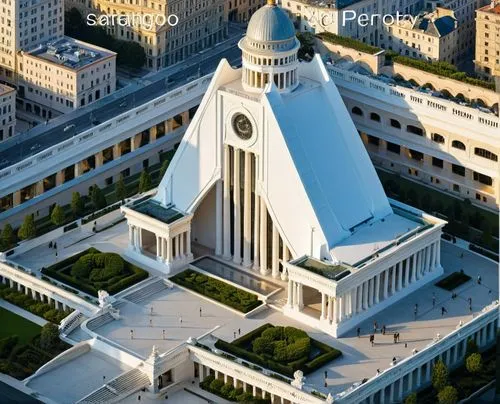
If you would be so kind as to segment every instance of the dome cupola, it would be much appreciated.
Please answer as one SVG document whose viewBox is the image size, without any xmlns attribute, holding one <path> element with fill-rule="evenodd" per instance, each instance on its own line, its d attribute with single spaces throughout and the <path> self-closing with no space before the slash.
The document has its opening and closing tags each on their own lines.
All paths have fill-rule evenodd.
<svg viewBox="0 0 500 404">
<path fill-rule="evenodd" d="M 295 29 L 286 12 L 276 5 L 275 0 L 268 0 L 267 4 L 255 12 L 249 21 L 246 36 L 240 40 L 239 47 L 242 51 L 242 58 L 243 72 L 242 81 L 244 89 L 251 92 L 261 92 L 269 81 L 273 80 L 279 92 L 289 92 L 298 86 L 298 78 L 297 71 L 298 63 L 297 54 L 300 44 L 295 35 Z"/>
</svg>

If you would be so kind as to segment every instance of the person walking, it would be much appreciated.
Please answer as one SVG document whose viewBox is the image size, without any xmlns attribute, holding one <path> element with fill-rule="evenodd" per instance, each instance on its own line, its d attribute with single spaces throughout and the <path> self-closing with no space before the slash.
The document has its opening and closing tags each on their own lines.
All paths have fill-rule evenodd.
<svg viewBox="0 0 500 404">
<path fill-rule="evenodd" d="M 480 275 L 478 275 L 477 278 L 477 282 L 480 286 L 481 284 L 482 279 Z"/>
<path fill-rule="evenodd" d="M 378 322 L 374 321 L 373 327 L 374 335 L 377 331 L 377 327 L 378 329 L 377 324 L 377 323 Z"/>
<path fill-rule="evenodd" d="M 435 307 L 436 297 L 434 292 L 433 291 L 432 298 L 432 302 L 433 308 Z"/>
<path fill-rule="evenodd" d="M 371 336 L 370 334 L 370 341 L 372 348 L 374 345 L 374 341 L 375 337 L 373 333 Z"/>
<path fill-rule="evenodd" d="M 386 331 L 386 327 L 384 324 L 382 327 L 382 334 L 385 335 Z"/>
<path fill-rule="evenodd" d="M 134 334 L 132 328 L 130 331 L 130 339 L 133 340 L 134 338 Z"/>
<path fill-rule="evenodd" d="M 361 331 L 360 327 L 359 326 L 357 329 L 357 336 L 359 339 Z"/>
<path fill-rule="evenodd" d="M 393 336 L 393 340 L 395 345 L 397 342 L 397 333 L 394 333 Z"/>
<path fill-rule="evenodd" d="M 182 321 L 182 316 L 180 316 L 179 319 L 180 327 L 182 327 L 182 323 L 183 319 Z"/>
<path fill-rule="evenodd" d="M 447 311 L 445 307 L 443 306 L 442 306 L 441 310 L 441 314 L 443 317 L 446 312 L 447 314 Z"/>
<path fill-rule="evenodd" d="M 164 341 L 165 339 L 166 333 L 164 328 L 162 331 L 162 337 Z"/>
<path fill-rule="evenodd" d="M 199 317 L 202 317 L 202 307 L 200 307 L 199 310 Z"/>
</svg>

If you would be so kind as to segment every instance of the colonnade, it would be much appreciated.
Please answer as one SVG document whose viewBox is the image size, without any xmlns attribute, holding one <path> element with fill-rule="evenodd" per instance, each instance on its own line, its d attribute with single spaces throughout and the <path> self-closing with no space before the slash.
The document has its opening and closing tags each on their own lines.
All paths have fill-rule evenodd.
<svg viewBox="0 0 500 404">
<path fill-rule="evenodd" d="M 24 293 L 29 296 L 34 300 L 51 305 L 53 305 L 56 309 L 66 311 L 72 308 L 64 302 L 58 300 L 51 296 L 40 291 L 15 281 L 7 277 L 0 275 L 0 282 L 4 284 L 9 286 L 10 288 L 15 289 L 19 292 Z"/>
<path fill-rule="evenodd" d="M 155 234 L 156 240 L 156 257 L 157 261 L 164 262 L 170 264 L 178 260 L 182 260 L 191 257 L 191 230 L 189 226 L 186 231 L 183 231 L 175 235 L 170 234 L 169 237 L 163 237 L 159 234 Z M 142 229 L 136 225 L 129 224 L 129 245 L 133 250 L 142 254 L 144 253 L 143 233 L 144 229 Z"/>
<path fill-rule="evenodd" d="M 467 349 L 467 341 L 470 339 L 474 340 L 479 348 L 485 348 L 495 343 L 498 319 L 485 324 L 483 327 L 459 340 L 455 344 L 443 349 L 440 353 L 430 358 L 425 363 L 417 365 L 412 369 L 402 373 L 400 377 L 380 389 L 366 399 L 358 402 L 370 404 L 385 404 L 397 402 L 402 402 L 404 397 L 415 391 L 431 383 L 432 374 L 432 370 L 437 361 L 442 361 L 448 368 L 452 368 L 458 365 L 464 361 Z"/>
<path fill-rule="evenodd" d="M 269 215 L 264 198 L 258 194 L 256 184 L 258 176 L 258 156 L 250 152 L 228 145 L 224 145 L 224 162 L 223 181 L 216 184 L 216 255 L 221 255 L 227 260 L 231 260 L 236 264 L 259 271 L 263 276 L 271 273 L 274 278 L 279 277 L 282 270 L 281 260 L 286 261 L 290 260 L 290 252 Z M 271 247 L 269 255 L 269 243 Z"/>
<path fill-rule="evenodd" d="M 440 264 L 440 240 L 437 240 L 394 265 L 381 271 L 368 268 L 364 271 L 362 268 L 357 272 L 350 275 L 359 279 L 356 286 L 342 292 L 335 291 L 331 286 L 332 294 L 321 292 L 321 301 L 319 321 L 327 324 L 336 325 L 372 308 L 376 305 L 393 296 L 404 291 L 409 286 L 418 281 L 438 268 Z M 297 279 L 301 278 L 291 275 L 288 281 L 288 307 L 300 311 L 304 308 L 303 289 L 304 285 Z"/>
<path fill-rule="evenodd" d="M 277 395 L 238 379 L 237 377 L 212 369 L 205 365 L 198 363 L 199 369 L 199 378 L 201 382 L 206 376 L 213 375 L 217 379 L 223 380 L 225 384 L 228 383 L 232 383 L 235 389 L 242 388 L 244 392 L 251 393 L 254 397 L 258 397 L 264 399 L 269 399 L 272 404 L 292 404 L 292 402 L 281 397 Z"/>
</svg>

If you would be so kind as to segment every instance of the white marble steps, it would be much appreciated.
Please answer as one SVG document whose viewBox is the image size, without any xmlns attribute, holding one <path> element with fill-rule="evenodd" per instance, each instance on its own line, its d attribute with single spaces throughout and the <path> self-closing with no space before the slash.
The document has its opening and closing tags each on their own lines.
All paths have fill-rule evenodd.
<svg viewBox="0 0 500 404">
<path fill-rule="evenodd" d="M 145 300 L 151 296 L 168 288 L 163 279 L 159 278 L 155 278 L 157 279 L 151 282 L 139 289 L 134 291 L 127 295 L 122 298 L 134 303 L 139 303 Z"/>
<path fill-rule="evenodd" d="M 114 321 L 114 319 L 112 315 L 108 312 L 106 313 L 88 321 L 87 326 L 89 330 L 94 331 L 100 327 L 113 321 Z"/>
<path fill-rule="evenodd" d="M 120 375 L 105 385 L 96 390 L 80 400 L 77 403 L 96 404 L 116 402 L 119 397 L 123 398 L 149 385 L 150 384 L 148 376 L 140 370 L 136 368 L 126 372 Z"/>
</svg>

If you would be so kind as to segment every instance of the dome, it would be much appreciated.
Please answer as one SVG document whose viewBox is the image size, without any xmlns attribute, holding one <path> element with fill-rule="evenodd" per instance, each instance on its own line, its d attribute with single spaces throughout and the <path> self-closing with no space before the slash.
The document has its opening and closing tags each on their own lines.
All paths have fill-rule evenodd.
<svg viewBox="0 0 500 404">
<path fill-rule="evenodd" d="M 251 39 L 256 41 L 263 42 L 284 41 L 295 37 L 295 30 L 293 24 L 286 13 L 271 0 L 268 4 L 260 8 L 254 13 L 249 22 L 246 36 Z"/>
</svg>

